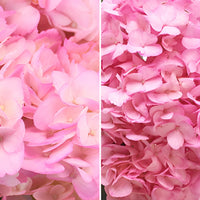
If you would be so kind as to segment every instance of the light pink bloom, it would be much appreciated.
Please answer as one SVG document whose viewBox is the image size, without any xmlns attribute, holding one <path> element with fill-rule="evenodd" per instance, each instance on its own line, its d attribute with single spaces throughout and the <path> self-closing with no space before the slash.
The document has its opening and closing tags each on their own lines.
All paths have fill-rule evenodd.
<svg viewBox="0 0 200 200">
<path fill-rule="evenodd" d="M 200 43 L 199 32 L 200 31 L 198 26 L 197 26 L 194 24 L 190 24 L 186 27 L 188 28 L 185 30 L 184 36 L 182 40 L 182 42 L 183 46 L 187 49 L 195 49 L 200 47 Z"/>
<path fill-rule="evenodd" d="M 182 94 L 180 90 L 179 85 L 175 77 L 172 77 L 170 82 L 164 83 L 161 87 L 154 91 L 147 94 L 148 98 L 153 102 L 160 103 L 164 103 L 172 101 L 178 99 L 182 97 Z"/>
<path fill-rule="evenodd" d="M 97 113 L 84 113 L 80 118 L 77 124 L 77 134 L 79 138 L 80 136 L 80 141 L 81 145 L 92 146 L 92 145 L 97 146 L 99 143 L 99 117 Z"/>
<path fill-rule="evenodd" d="M 51 0 L 49 1 L 39 0 L 38 2 L 40 6 L 46 10 L 45 13 L 47 16 L 50 22 L 51 23 L 56 27 L 62 30 L 74 33 L 75 34 L 74 39 L 76 41 L 84 40 L 85 39 L 89 41 L 94 40 L 98 41 L 98 2 L 89 0 L 85 2 L 80 0 L 77 0 L 77 2 L 71 1 L 60 0 L 55 3 L 55 2 Z M 79 17 L 81 14 L 82 18 Z"/>
<path fill-rule="evenodd" d="M 20 121 L 16 123 L 16 125 L 11 128 L 1 127 L 0 130 L 1 134 L 0 139 L 1 137 L 0 148 L 0 158 L 3 162 L 4 161 L 0 167 L 0 177 L 2 177 L 6 175 L 6 174 L 10 175 L 14 175 L 15 174 L 19 171 L 22 166 L 22 164 L 24 157 L 24 149 L 23 138 L 25 131 L 24 125 L 22 121 Z"/>
<path fill-rule="evenodd" d="M 146 57 L 153 56 L 157 56 L 161 54 L 162 53 L 162 49 L 160 45 L 158 44 L 154 44 L 157 42 L 157 38 L 154 34 L 148 33 L 141 31 L 133 31 L 133 32 L 129 34 L 129 39 L 128 43 L 127 48 L 130 53 L 134 53 L 138 52 L 141 56 L 148 56 Z"/>
<path fill-rule="evenodd" d="M 0 5 L 0 123 L 0 157 L 2 162 L 0 168 L 0 195 L 4 200 L 25 199 L 58 199 L 62 200 L 87 199 L 98 200 L 99 179 L 98 166 L 99 152 L 98 148 L 99 138 L 98 126 L 99 118 L 98 114 L 99 110 L 98 81 L 99 77 L 99 57 L 98 2 L 91 0 L 85 1 L 77 0 L 77 2 L 61 0 L 57 1 L 47 0 L 24 0 L 8 1 L 1 0 Z"/>
<path fill-rule="evenodd" d="M 14 23 L 13 25 L 8 24 L 7 19 L 9 16 L 13 14 L 12 10 L 11 12 L 7 11 L 4 11 L 2 7 L 0 7 L 0 11 L 1 15 L 0 17 L 1 21 L 0 24 L 1 28 L 0 35 L 0 46 L 2 46 L 3 42 L 5 42 L 8 38 L 14 31 L 16 27 L 15 27 Z"/>
<path fill-rule="evenodd" d="M 16 78 L 10 78 L 6 79 L 0 80 L 0 93 L 1 119 L 1 127 L 11 127 L 11 129 L 13 125 L 15 125 L 18 120 L 21 119 L 23 113 L 22 112 L 22 106 L 24 102 L 24 98 L 22 86 L 20 79 Z M 10 94 L 7 96 L 5 96 L 6 93 Z"/>
<path fill-rule="evenodd" d="M 153 0 L 146 2 L 143 7 L 144 11 L 147 15 L 147 19 L 148 19 L 150 24 L 154 30 L 172 35 L 176 35 L 180 33 L 180 30 L 176 27 L 182 26 L 187 24 L 189 20 L 189 14 L 184 10 L 184 6 L 175 2 L 173 3 L 175 4 L 170 4 L 169 2 L 165 3 L 163 3 L 157 0 Z"/>
<path fill-rule="evenodd" d="M 12 1 L 8 0 L 9 1 L 5 1 L 1 2 L 2 7 L 6 10 L 10 10 L 14 12 L 13 13 L 9 18 L 9 23 L 10 23 L 16 26 L 15 34 L 19 35 L 23 35 L 23 36 L 32 32 L 36 30 L 40 19 L 40 14 L 38 10 L 30 5 L 29 2 L 20 0 L 17 0 L 13 5 Z M 23 17 L 26 16 L 28 17 Z"/>
<path fill-rule="evenodd" d="M 199 54 L 200 52 L 198 50 L 194 49 L 195 50 L 191 49 L 191 50 L 189 49 L 187 50 L 185 50 L 182 55 L 182 58 L 186 65 L 187 69 L 189 73 L 200 73 L 199 64 Z"/>
<path fill-rule="evenodd" d="M 53 79 L 54 85 L 63 102 L 70 104 L 74 103 L 77 104 L 88 106 L 90 110 L 98 110 L 98 73 L 94 71 L 90 70 L 86 70 L 72 78 L 61 72 L 54 72 L 53 75 Z M 64 77 L 61 80 L 60 77 Z"/>
<path fill-rule="evenodd" d="M 124 81 L 127 93 L 130 95 L 139 92 L 147 92 L 152 91 L 158 88 L 162 85 L 162 80 L 158 73 L 151 69 L 146 68 L 146 70 L 141 70 L 141 73 L 139 70 L 139 73 L 132 73 L 127 75 Z"/>
</svg>

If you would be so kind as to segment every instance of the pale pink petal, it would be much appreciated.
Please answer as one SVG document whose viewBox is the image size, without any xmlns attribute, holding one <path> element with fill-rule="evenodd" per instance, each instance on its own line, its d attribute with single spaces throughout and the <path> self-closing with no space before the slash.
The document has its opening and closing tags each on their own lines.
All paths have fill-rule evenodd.
<svg viewBox="0 0 200 200">
<path fill-rule="evenodd" d="M 199 38 L 195 38 L 183 37 L 182 42 L 183 46 L 188 49 L 196 49 L 200 47 L 200 39 Z"/>
<path fill-rule="evenodd" d="M 17 178 L 17 175 L 11 175 L 13 176 L 9 175 L 5 175 L 4 177 L 0 178 L 0 183 L 1 185 L 5 185 L 11 187 L 13 187 L 19 184 L 20 184 L 20 182 Z"/>
<path fill-rule="evenodd" d="M 36 28 L 39 22 L 40 16 L 39 11 L 31 6 L 27 6 L 23 7 L 18 10 L 17 9 L 17 13 L 11 17 L 11 21 L 12 23 L 17 25 L 17 28 L 15 32 L 17 34 L 24 35 L 31 32 L 32 31 Z M 27 17 L 24 17 L 25 16 Z"/>
<path fill-rule="evenodd" d="M 36 111 L 34 115 L 34 122 L 35 126 L 41 130 L 43 130 L 48 129 L 48 125 L 53 121 L 54 115 L 63 105 L 63 104 L 58 96 L 53 96 L 51 97 L 50 97 L 41 103 L 37 110 Z"/>
<path fill-rule="evenodd" d="M 168 113 L 161 116 L 161 118 L 166 120 L 167 119 L 171 119 L 173 117 L 174 113 L 172 112 L 170 113 Z"/>
<path fill-rule="evenodd" d="M 49 157 L 46 163 L 51 164 L 55 163 L 61 160 L 71 153 L 73 150 L 73 144 L 71 143 L 67 143 L 67 142 L 63 144 L 52 152 Z"/>
<path fill-rule="evenodd" d="M 88 172 L 80 168 L 77 168 L 78 171 L 84 182 L 89 183 L 87 182 L 92 182 L 92 176 L 91 175 L 87 173 Z"/>
<path fill-rule="evenodd" d="M 76 79 L 74 85 L 74 91 L 77 93 L 74 95 L 79 96 L 82 98 L 88 98 L 93 100 L 98 101 L 99 94 L 98 91 L 98 79 L 99 81 L 98 73 L 95 72 L 91 70 L 92 71 L 88 70 L 79 75 Z"/>
<path fill-rule="evenodd" d="M 129 96 L 124 92 L 120 90 L 116 90 L 118 91 L 110 92 L 112 93 L 108 94 L 108 98 L 111 103 L 117 106 L 122 106 L 124 102 L 125 103 L 129 98 Z"/>
<path fill-rule="evenodd" d="M 180 34 L 181 33 L 179 29 L 177 27 L 165 26 L 164 27 L 160 33 L 158 34 L 160 35 L 165 34 L 174 35 L 175 36 Z"/>
<path fill-rule="evenodd" d="M 38 0 L 40 6 L 43 8 L 48 9 L 46 10 L 50 11 L 56 8 L 62 0 L 56 0 L 58 1 L 50 0 Z"/>
<path fill-rule="evenodd" d="M 0 159 L 4 161 L 0 166 L 0 177 L 2 177 L 6 174 L 10 175 L 14 175 L 14 174 L 18 173 L 18 172 L 22 166 L 22 164 L 24 157 L 24 149 L 23 145 L 20 146 L 22 147 L 13 153 L 6 153 L 2 147 L 0 147 Z"/>
<path fill-rule="evenodd" d="M 18 78 L 8 78 L 6 79 L 0 80 L 0 98 L 6 102 L 6 99 L 12 99 L 16 101 L 20 106 L 22 106 L 24 102 L 24 96 L 22 87 L 22 83 L 20 79 Z M 5 96 L 5 94 L 9 94 L 9 96 Z"/>
<path fill-rule="evenodd" d="M 148 92 L 154 90 L 158 88 L 162 85 L 162 79 L 159 77 L 155 77 L 153 78 L 148 80 L 144 82 L 144 87 L 146 92 Z"/>
<path fill-rule="evenodd" d="M 65 168 L 60 164 L 59 163 L 49 164 L 48 166 L 47 161 L 47 159 L 43 158 L 36 158 L 38 157 L 30 159 L 25 159 L 23 162 L 22 169 L 23 169 L 37 173 L 42 174 L 54 174 L 59 173 L 63 171 L 64 171 Z"/>
<path fill-rule="evenodd" d="M 163 50 L 161 46 L 158 44 L 154 44 L 156 45 L 149 46 L 145 46 L 140 52 L 142 56 L 148 56 L 146 57 L 153 56 L 157 56 L 161 54 Z"/>
<path fill-rule="evenodd" d="M 171 91 L 168 95 L 170 99 L 175 100 L 173 99 L 178 99 L 182 97 L 182 93 L 179 91 Z"/>
<path fill-rule="evenodd" d="M 81 198 L 81 199 L 85 200 L 92 199 L 90 200 L 95 199 L 98 197 L 98 185 L 94 180 L 90 182 L 87 183 L 83 181 L 83 179 L 79 176 L 78 176 L 72 180 L 72 184 L 73 184 L 75 189 L 77 193 Z"/>
<path fill-rule="evenodd" d="M 21 150 L 23 146 L 23 138 L 25 133 L 25 129 L 23 121 L 19 121 L 15 126 L 15 131 L 12 135 L 8 134 L 4 137 L 3 142 L 3 146 L 4 150 L 8 153 L 15 153 L 17 151 Z"/>
<path fill-rule="evenodd" d="M 135 110 L 133 106 L 131 101 L 130 101 L 126 103 L 122 106 L 122 109 L 126 117 L 130 118 L 129 119 L 134 121 L 135 120 L 139 119 L 140 117 L 140 113 Z"/>
<path fill-rule="evenodd" d="M 170 132 L 167 136 L 167 139 L 168 143 L 172 148 L 177 150 L 178 149 L 183 146 L 184 142 L 184 140 L 183 136 L 180 131 L 174 131 Z"/>
<path fill-rule="evenodd" d="M 142 135 L 128 134 L 126 136 L 129 140 L 138 141 L 143 140 L 147 140 L 150 139 L 146 136 Z"/>
<path fill-rule="evenodd" d="M 74 166 L 81 167 L 88 167 L 91 165 L 89 163 L 79 158 L 65 158 L 64 161 Z"/>
<path fill-rule="evenodd" d="M 141 91 L 145 91 L 144 90 L 142 83 L 138 81 L 129 81 L 128 83 L 127 81 L 126 88 L 128 94 L 133 94 Z"/>
<path fill-rule="evenodd" d="M 164 103 L 169 102 L 169 98 L 167 94 L 163 93 L 153 92 L 151 92 L 147 94 L 148 98 L 153 102 L 160 103 Z"/>
</svg>

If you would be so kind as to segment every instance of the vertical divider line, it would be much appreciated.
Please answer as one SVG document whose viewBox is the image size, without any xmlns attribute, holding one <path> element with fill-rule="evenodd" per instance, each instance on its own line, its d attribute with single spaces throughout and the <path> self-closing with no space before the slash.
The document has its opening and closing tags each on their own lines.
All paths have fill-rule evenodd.
<svg viewBox="0 0 200 200">
<path fill-rule="evenodd" d="M 99 0 L 99 200 L 101 200 L 101 0 Z"/>
</svg>

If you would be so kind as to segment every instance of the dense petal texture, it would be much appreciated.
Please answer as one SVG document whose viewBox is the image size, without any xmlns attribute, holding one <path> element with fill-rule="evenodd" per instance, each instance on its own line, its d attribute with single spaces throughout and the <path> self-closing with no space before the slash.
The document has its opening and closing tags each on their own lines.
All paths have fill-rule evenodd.
<svg viewBox="0 0 200 200">
<path fill-rule="evenodd" d="M 103 0 L 102 5 L 102 91 L 102 120 L 102 181 L 108 200 L 163 200 L 167 199 L 178 200 L 199 200 L 200 196 L 199 190 L 200 164 L 200 59 L 200 17 L 199 13 L 200 3 L 195 0 L 169 0 L 165 1 L 157 0 L 117 0 Z"/>
<path fill-rule="evenodd" d="M 99 4 L 97 0 L 19 0 L 0 0 L 0 158 L 1 162 L 0 169 L 0 199 L 7 200 L 82 200 L 97 200 L 99 196 L 99 90 L 99 46 L 98 42 L 99 34 L 98 24 L 99 18 L 98 8 Z"/>
</svg>

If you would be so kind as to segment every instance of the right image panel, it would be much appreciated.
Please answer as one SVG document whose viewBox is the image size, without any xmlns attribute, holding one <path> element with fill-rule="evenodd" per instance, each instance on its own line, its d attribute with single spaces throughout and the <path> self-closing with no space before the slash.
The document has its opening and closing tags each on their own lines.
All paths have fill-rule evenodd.
<svg viewBox="0 0 200 200">
<path fill-rule="evenodd" d="M 200 1 L 194 0 L 104 0 L 102 4 L 102 39 L 101 43 L 102 65 L 101 89 L 102 107 L 101 123 L 102 131 L 101 167 L 102 179 L 102 200 L 200 200 L 200 194 L 200 68 Z"/>
</svg>

